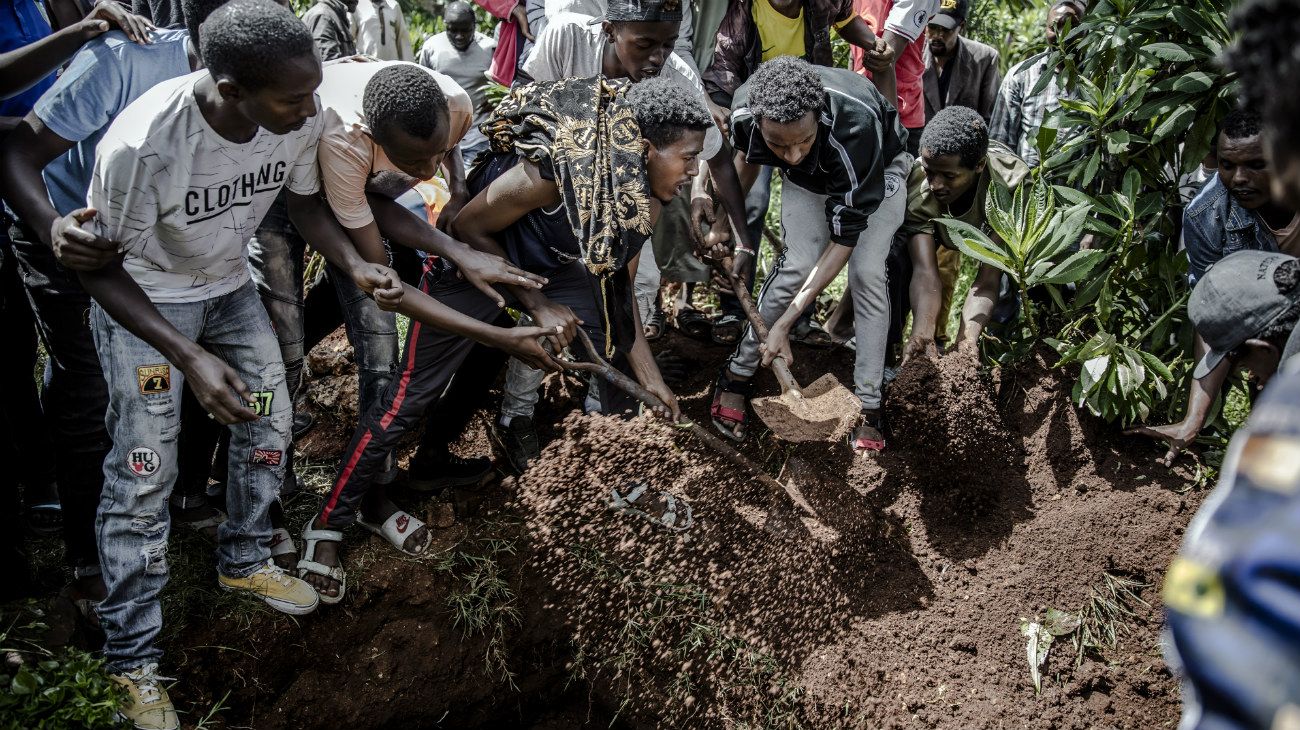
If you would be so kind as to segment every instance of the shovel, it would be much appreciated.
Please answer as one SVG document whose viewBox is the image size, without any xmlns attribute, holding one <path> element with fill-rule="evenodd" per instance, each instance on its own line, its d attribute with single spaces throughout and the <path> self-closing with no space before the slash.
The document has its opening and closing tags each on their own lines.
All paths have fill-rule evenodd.
<svg viewBox="0 0 1300 730">
<path fill-rule="evenodd" d="M 838 441 L 850 431 L 860 416 L 861 401 L 828 372 L 804 389 L 796 382 L 784 358 L 776 357 L 770 366 L 782 389 L 781 395 L 752 399 L 751 406 L 776 437 L 789 442 Z M 767 341 L 768 329 L 758 312 L 747 287 L 742 284 L 731 270 L 732 259 L 728 257 L 720 263 L 714 262 L 715 267 L 729 282 L 760 341 Z"/>
<path fill-rule="evenodd" d="M 750 473 L 773 492 L 786 494 L 797 507 L 821 527 L 825 528 L 816 512 L 796 486 L 777 481 L 749 459 L 709 431 L 693 421 L 684 417 L 674 425 L 687 431 L 731 462 Z M 666 409 L 665 404 L 641 385 L 613 367 L 599 355 L 585 331 L 579 329 L 577 333 L 592 362 L 579 362 L 561 358 L 556 360 L 567 369 L 596 374 L 651 408 Z"/>
</svg>

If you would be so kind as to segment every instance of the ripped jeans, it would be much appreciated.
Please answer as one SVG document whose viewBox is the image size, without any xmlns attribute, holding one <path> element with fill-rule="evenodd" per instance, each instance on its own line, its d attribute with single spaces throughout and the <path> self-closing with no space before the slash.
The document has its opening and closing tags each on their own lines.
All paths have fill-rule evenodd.
<svg viewBox="0 0 1300 730">
<path fill-rule="evenodd" d="M 177 477 L 177 438 L 181 423 L 180 400 L 184 374 L 149 345 L 111 318 L 96 303 L 91 310 L 91 326 L 110 397 L 105 422 L 114 444 L 104 463 L 104 484 L 95 526 L 107 596 L 98 610 L 106 634 L 105 655 L 112 670 L 124 671 L 158 660 L 162 653 L 155 643 L 163 622 L 158 595 L 168 580 L 167 543 L 169 528 L 168 498 Z M 218 572 L 230 577 L 246 577 L 269 559 L 270 528 L 269 511 L 283 482 L 291 436 L 292 412 L 279 345 L 254 283 L 248 282 L 233 292 L 199 302 L 156 305 L 161 314 L 184 335 L 231 366 L 254 393 L 254 409 L 263 415 L 258 420 L 231 426 L 226 507 L 229 518 L 218 528 Z"/>
</svg>

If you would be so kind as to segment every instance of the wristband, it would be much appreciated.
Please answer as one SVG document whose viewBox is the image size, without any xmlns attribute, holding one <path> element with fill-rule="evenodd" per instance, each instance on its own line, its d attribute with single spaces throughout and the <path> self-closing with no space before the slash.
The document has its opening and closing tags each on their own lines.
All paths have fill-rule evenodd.
<svg viewBox="0 0 1300 730">
<path fill-rule="evenodd" d="M 758 254 L 754 250 L 737 245 L 735 248 L 734 253 L 745 253 L 752 256 L 756 256 Z"/>
</svg>

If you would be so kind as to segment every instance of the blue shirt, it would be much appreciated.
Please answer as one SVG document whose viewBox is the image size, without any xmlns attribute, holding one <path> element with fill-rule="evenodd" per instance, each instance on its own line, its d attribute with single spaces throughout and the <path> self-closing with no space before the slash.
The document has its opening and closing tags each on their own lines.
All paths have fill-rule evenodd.
<svg viewBox="0 0 1300 730">
<path fill-rule="evenodd" d="M 162 29 L 151 32 L 152 44 L 133 44 L 121 31 L 110 31 L 89 42 L 79 50 L 52 88 L 36 104 L 34 112 L 49 130 L 76 145 L 47 165 L 43 172 L 52 205 L 62 216 L 86 205 L 86 198 L 93 172 L 96 148 L 112 120 L 134 100 L 156 84 L 191 72 L 187 53 L 188 31 L 180 29 Z"/>
<path fill-rule="evenodd" d="M 1241 206 L 1231 195 L 1218 174 L 1214 174 L 1183 212 L 1183 237 L 1189 260 L 1188 281 L 1193 287 L 1212 264 L 1232 253 L 1244 250 L 1278 251 L 1277 238 L 1267 227 L 1258 214 Z"/>
<path fill-rule="evenodd" d="M 33 0 L 0 0 L 0 53 L 13 51 L 40 40 L 52 34 L 51 26 Z M 39 97 L 54 84 L 56 74 L 52 73 L 29 89 L 13 97 L 0 101 L 0 116 L 19 117 L 25 116 Z"/>
</svg>

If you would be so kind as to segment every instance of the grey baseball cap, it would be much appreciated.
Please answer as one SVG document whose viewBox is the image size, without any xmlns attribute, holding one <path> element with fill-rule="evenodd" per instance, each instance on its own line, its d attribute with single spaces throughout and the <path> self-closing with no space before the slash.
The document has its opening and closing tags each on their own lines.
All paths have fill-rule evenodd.
<svg viewBox="0 0 1300 730">
<path fill-rule="evenodd" d="M 1198 379 L 1205 377 L 1232 351 L 1257 335 L 1296 303 L 1290 294 L 1280 292 L 1273 276 L 1279 265 L 1296 258 L 1280 253 L 1249 250 L 1230 254 L 1211 266 L 1196 284 L 1188 302 L 1188 314 L 1197 332 L 1211 349 L 1195 368 L 1194 377 Z"/>
</svg>

